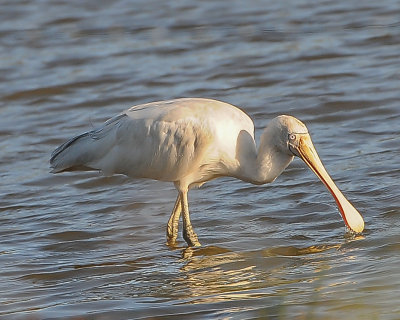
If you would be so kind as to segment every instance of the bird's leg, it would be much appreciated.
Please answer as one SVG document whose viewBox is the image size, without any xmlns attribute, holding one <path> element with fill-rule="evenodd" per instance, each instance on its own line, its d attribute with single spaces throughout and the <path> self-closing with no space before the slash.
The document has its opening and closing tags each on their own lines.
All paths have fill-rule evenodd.
<svg viewBox="0 0 400 320">
<path fill-rule="evenodd" d="M 189 212 L 188 200 L 187 195 L 188 191 L 187 190 L 183 192 L 180 192 L 180 196 L 182 204 L 181 203 L 183 214 L 183 237 L 190 247 L 197 247 L 201 246 L 201 245 L 195 232 L 194 231 L 190 221 Z"/>
<path fill-rule="evenodd" d="M 168 222 L 167 227 L 166 236 L 167 234 L 167 244 L 173 246 L 175 243 L 177 238 L 178 232 L 179 220 L 182 210 L 182 204 L 180 195 L 179 193 L 174 206 L 174 207 Z"/>
</svg>

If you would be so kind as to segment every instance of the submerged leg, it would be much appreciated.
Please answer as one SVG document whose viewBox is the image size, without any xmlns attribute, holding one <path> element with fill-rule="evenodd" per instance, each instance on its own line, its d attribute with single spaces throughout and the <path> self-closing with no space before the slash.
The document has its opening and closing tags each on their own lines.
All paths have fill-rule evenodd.
<svg viewBox="0 0 400 320">
<path fill-rule="evenodd" d="M 180 194 L 178 194 L 173 210 L 170 217 L 168 221 L 166 234 L 167 236 L 167 244 L 170 245 L 174 245 L 176 241 L 178 233 L 178 230 L 179 220 L 182 210 L 182 205 Z"/>
<path fill-rule="evenodd" d="M 183 237 L 190 247 L 197 247 L 201 246 L 201 245 L 195 232 L 194 231 L 190 221 L 189 212 L 187 193 L 189 192 L 185 191 L 184 192 L 180 192 L 181 203 L 183 215 Z"/>
</svg>

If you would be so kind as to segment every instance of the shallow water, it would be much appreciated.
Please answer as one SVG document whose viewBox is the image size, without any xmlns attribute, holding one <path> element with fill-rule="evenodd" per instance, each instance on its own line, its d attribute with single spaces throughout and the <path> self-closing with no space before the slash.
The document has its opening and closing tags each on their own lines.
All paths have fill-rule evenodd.
<svg viewBox="0 0 400 320">
<path fill-rule="evenodd" d="M 6 319 L 76 318 L 91 319 L 151 318 L 156 319 L 400 319 L 400 209 L 399 205 L 400 107 L 400 8 L 397 1 L 253 1 L 202 1 L 188 3 L 181 1 L 86 1 L 10 1 L 0 4 L 0 270 L 0 317 Z M 190 96 L 207 97 L 223 100 L 241 107 L 254 119 L 258 132 L 275 116 L 282 113 L 292 114 L 307 123 L 317 149 L 329 172 L 342 190 L 364 216 L 367 228 L 360 236 L 347 233 L 331 195 L 298 158 L 272 185 L 254 186 L 230 179 L 215 180 L 190 193 L 192 221 L 203 245 L 200 249 L 187 249 L 180 236 L 178 249 L 165 246 L 165 227 L 177 193 L 171 184 L 148 181 L 133 181 L 123 176 L 103 177 L 95 173 L 49 174 L 48 161 L 51 151 L 67 138 L 90 129 L 129 106 L 151 101 Z"/>
</svg>

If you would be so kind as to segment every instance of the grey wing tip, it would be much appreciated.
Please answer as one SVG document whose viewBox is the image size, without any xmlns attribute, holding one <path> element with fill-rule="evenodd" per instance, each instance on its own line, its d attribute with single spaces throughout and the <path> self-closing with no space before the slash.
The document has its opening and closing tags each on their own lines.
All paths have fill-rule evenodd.
<svg viewBox="0 0 400 320">
<path fill-rule="evenodd" d="M 84 133 L 74 137 L 68 140 L 55 149 L 52 153 L 50 159 L 50 163 L 51 173 L 57 173 L 65 171 L 70 171 L 75 168 L 83 169 L 86 170 L 90 168 L 80 161 L 76 161 L 77 155 L 74 158 L 74 155 L 70 156 L 68 153 L 68 149 L 73 145 L 80 142 L 80 141 L 84 141 L 86 137 L 90 137 L 92 142 L 99 140 L 107 136 L 108 133 L 119 123 L 121 119 L 127 117 L 126 113 L 122 113 L 108 120 L 101 128 Z M 95 145 L 88 150 L 85 150 L 85 153 L 90 154 L 96 152 Z"/>
<path fill-rule="evenodd" d="M 66 150 L 74 143 L 79 139 L 86 136 L 90 134 L 91 133 L 87 132 L 85 133 L 77 136 L 65 142 L 55 149 L 51 154 L 50 163 L 51 173 L 57 173 L 61 172 L 66 169 L 64 168 L 66 167 L 56 168 L 58 167 L 60 163 L 59 162 L 61 161 L 57 161 L 60 155 L 62 159 L 62 153 Z"/>
<path fill-rule="evenodd" d="M 53 174 L 61 172 L 61 171 L 63 171 L 58 168 L 56 168 L 56 163 L 55 165 L 54 160 L 53 156 L 50 160 L 50 169 L 49 173 L 53 173 Z"/>
<path fill-rule="evenodd" d="M 60 146 L 51 153 L 51 157 L 49 162 L 50 164 L 50 169 L 51 169 L 50 173 L 56 173 L 60 171 L 55 167 L 57 166 L 56 161 L 57 156 L 64 150 L 65 150 L 64 146 L 65 142 L 64 144 Z"/>
<path fill-rule="evenodd" d="M 53 173 L 53 174 L 61 172 L 61 170 L 55 167 L 57 166 L 55 165 L 53 159 L 50 159 L 50 169 L 49 173 Z"/>
</svg>

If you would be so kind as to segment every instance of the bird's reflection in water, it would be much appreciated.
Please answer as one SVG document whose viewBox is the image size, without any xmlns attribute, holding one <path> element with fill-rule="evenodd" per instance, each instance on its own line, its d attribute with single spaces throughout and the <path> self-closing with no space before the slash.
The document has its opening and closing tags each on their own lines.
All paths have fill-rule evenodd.
<svg viewBox="0 0 400 320">
<path fill-rule="evenodd" d="M 311 308 L 313 301 L 320 301 L 322 293 L 333 288 L 341 288 L 348 285 L 336 268 L 347 263 L 348 271 L 352 269 L 351 264 L 354 257 L 351 253 L 356 247 L 353 242 L 363 238 L 358 236 L 354 238 L 345 238 L 340 241 L 308 246 L 274 246 L 252 250 L 246 250 L 247 245 L 242 245 L 242 249 L 217 246 L 206 246 L 198 248 L 190 248 L 177 247 L 165 254 L 165 249 L 160 249 L 161 254 L 151 255 L 132 260 L 118 259 L 100 263 L 91 263 L 60 269 L 57 273 L 43 272 L 32 275 L 26 280 L 52 283 L 61 279 L 67 283 L 88 283 L 88 279 L 96 279 L 95 286 L 87 288 L 86 293 L 101 299 L 107 299 L 111 296 L 115 298 L 156 297 L 172 303 L 171 307 L 184 304 L 204 304 L 227 303 L 229 308 L 261 308 L 265 305 L 276 307 L 285 305 L 289 297 L 297 296 L 306 300 L 292 303 L 307 303 Z"/>
<path fill-rule="evenodd" d="M 187 303 L 207 303 L 243 299 L 252 299 L 279 294 L 280 291 L 286 292 L 296 284 L 303 282 L 313 282 L 317 278 L 315 273 L 325 272 L 331 268 L 329 262 L 322 256 L 327 250 L 337 250 L 341 249 L 342 244 L 323 244 L 300 248 L 293 246 L 283 246 L 251 251 L 235 252 L 225 248 L 214 246 L 199 248 L 187 248 L 182 250 L 182 257 L 185 263 L 180 269 L 184 276 L 182 279 L 190 289 L 189 291 L 192 298 Z"/>
</svg>

